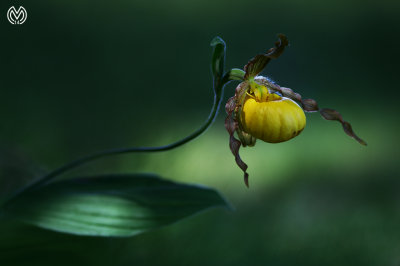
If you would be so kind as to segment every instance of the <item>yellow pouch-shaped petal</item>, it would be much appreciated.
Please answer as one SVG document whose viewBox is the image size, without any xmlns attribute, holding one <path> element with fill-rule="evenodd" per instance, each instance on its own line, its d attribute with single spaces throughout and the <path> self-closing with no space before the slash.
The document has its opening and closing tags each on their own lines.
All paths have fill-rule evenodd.
<svg viewBox="0 0 400 266">
<path fill-rule="evenodd" d="M 253 97 L 247 96 L 244 102 L 240 118 L 241 120 L 241 124 L 244 130 L 256 138 L 271 143 L 277 143 L 289 140 L 300 134 L 306 124 L 306 119 L 303 109 L 295 102 L 289 98 L 277 96 L 273 100 L 260 102 Z M 274 94 L 270 94 L 271 97 Z"/>
</svg>

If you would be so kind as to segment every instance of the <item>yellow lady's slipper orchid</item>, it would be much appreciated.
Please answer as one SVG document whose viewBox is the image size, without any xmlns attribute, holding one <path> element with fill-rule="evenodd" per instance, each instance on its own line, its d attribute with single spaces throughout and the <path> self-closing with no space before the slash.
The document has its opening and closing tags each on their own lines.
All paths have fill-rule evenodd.
<svg viewBox="0 0 400 266">
<path fill-rule="evenodd" d="M 270 60 L 278 58 L 283 52 L 288 43 L 286 36 L 279 34 L 279 41 L 275 43 L 275 47 L 269 49 L 266 53 L 257 55 L 248 62 L 244 68 L 242 81 L 237 87 L 235 91 L 235 95 L 229 99 L 225 107 L 226 111 L 228 115 L 225 121 L 225 126 L 230 136 L 229 145 L 238 166 L 243 170 L 245 183 L 248 187 L 248 181 L 247 164 L 243 162 L 239 155 L 239 150 L 240 146 L 254 146 L 257 138 L 270 143 L 277 143 L 289 140 L 299 135 L 305 127 L 306 123 L 306 118 L 304 112 L 319 112 L 325 119 L 339 121 L 342 125 L 345 132 L 347 134 L 363 145 L 367 145 L 366 142 L 357 136 L 352 129 L 351 125 L 343 119 L 339 112 L 335 110 L 326 108 L 320 110 L 315 100 L 311 99 L 302 99 L 301 95 L 288 88 L 282 87 L 267 78 L 257 75 L 263 70 Z M 234 138 L 236 133 L 239 139 Z"/>
</svg>

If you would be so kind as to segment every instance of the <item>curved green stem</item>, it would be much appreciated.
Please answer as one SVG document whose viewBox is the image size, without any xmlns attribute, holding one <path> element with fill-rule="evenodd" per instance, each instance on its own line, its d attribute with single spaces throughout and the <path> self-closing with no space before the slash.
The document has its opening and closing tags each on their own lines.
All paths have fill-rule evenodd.
<svg viewBox="0 0 400 266">
<path fill-rule="evenodd" d="M 167 145 L 155 147 L 138 147 L 124 148 L 114 149 L 103 151 L 86 156 L 75 160 L 49 173 L 34 183 L 29 186 L 30 189 L 40 186 L 50 181 L 61 174 L 86 163 L 93 160 L 112 155 L 128 153 L 149 152 L 154 152 L 167 151 L 173 149 L 182 145 L 194 139 L 200 135 L 212 124 L 215 119 L 219 109 L 221 102 L 222 98 L 222 94 L 220 95 L 215 95 L 214 99 L 214 103 L 212 109 L 208 118 L 204 124 L 197 130 L 188 136 L 176 142 Z"/>
<path fill-rule="evenodd" d="M 137 147 L 114 149 L 99 152 L 77 159 L 51 172 L 27 186 L 18 191 L 10 198 L 5 202 L 4 206 L 7 205 L 15 199 L 21 194 L 41 186 L 49 182 L 60 175 L 68 171 L 93 160 L 112 155 L 137 152 L 157 152 L 170 150 L 180 146 L 196 138 L 209 128 L 209 127 L 214 121 L 218 113 L 223 97 L 223 90 L 225 85 L 232 80 L 228 77 L 229 72 L 221 79 L 216 79 L 214 83 L 214 102 L 209 116 L 205 123 L 197 130 L 188 136 L 176 142 L 164 146 L 152 147 Z"/>
</svg>

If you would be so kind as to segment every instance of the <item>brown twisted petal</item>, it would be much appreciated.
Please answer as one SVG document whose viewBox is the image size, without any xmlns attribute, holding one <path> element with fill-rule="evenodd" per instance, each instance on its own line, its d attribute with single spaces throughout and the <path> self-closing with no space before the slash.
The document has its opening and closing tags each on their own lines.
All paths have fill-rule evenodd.
<svg viewBox="0 0 400 266">
<path fill-rule="evenodd" d="M 235 160 L 238 166 L 243 170 L 244 174 L 244 181 L 246 186 L 249 187 L 248 177 L 248 173 L 246 171 L 248 167 L 241 159 L 238 152 L 240 148 L 241 144 L 242 143 L 238 140 L 232 135 L 230 137 L 230 148 L 232 152 L 235 156 Z"/>
<path fill-rule="evenodd" d="M 341 123 L 346 134 L 353 138 L 361 144 L 366 146 L 368 144 L 367 143 L 356 135 L 353 130 L 350 124 L 346 121 L 344 121 L 341 115 L 338 111 L 331 109 L 325 108 L 320 110 L 320 114 L 327 120 L 335 120 L 340 122 Z"/>
<path fill-rule="evenodd" d="M 234 137 L 234 133 L 238 127 L 238 123 L 234 120 L 231 114 L 228 114 L 228 115 L 225 121 L 225 127 L 227 130 L 230 136 L 229 143 L 230 149 L 235 158 L 236 164 L 243 170 L 244 174 L 244 181 L 247 187 L 249 187 L 248 178 L 248 174 L 246 171 L 248 167 L 242 160 L 239 154 L 239 150 L 241 145 L 241 142 Z"/>
<path fill-rule="evenodd" d="M 232 98 L 229 98 L 225 106 L 225 109 L 227 114 L 231 114 L 235 109 L 236 105 L 236 98 L 234 97 L 230 97 Z"/>
<path fill-rule="evenodd" d="M 290 98 L 295 101 L 301 102 L 302 99 L 300 94 L 293 91 L 292 89 L 284 87 L 279 87 L 281 88 L 281 92 L 283 96 Z"/>
<path fill-rule="evenodd" d="M 285 47 L 289 44 L 288 40 L 286 36 L 282 34 L 278 34 L 279 40 L 275 43 L 275 47 L 271 48 L 267 51 L 267 53 L 257 55 L 253 58 L 244 66 L 244 70 L 246 73 L 244 77 L 246 79 L 250 77 L 253 77 L 259 74 L 265 67 L 269 62 L 271 59 L 275 59 L 279 57 L 283 52 Z"/>
<path fill-rule="evenodd" d="M 243 94 L 246 94 L 247 89 L 249 85 L 247 81 L 244 81 L 242 82 L 236 87 L 235 92 L 235 97 L 237 101 L 240 99 Z"/>
<path fill-rule="evenodd" d="M 237 122 L 233 120 L 232 116 L 227 116 L 225 120 L 225 127 L 229 134 L 232 135 L 233 135 L 237 128 L 238 128 L 238 124 Z"/>
<path fill-rule="evenodd" d="M 303 111 L 311 112 L 315 112 L 319 110 L 318 105 L 316 101 L 312 99 L 303 99 L 305 100 L 301 100 L 302 108 L 305 110 Z"/>
<path fill-rule="evenodd" d="M 239 129 L 238 123 L 233 117 L 234 112 L 237 107 L 237 99 L 238 95 L 242 94 L 245 89 L 244 85 L 247 83 L 243 82 L 237 87 L 235 96 L 231 97 L 228 101 L 225 107 L 227 114 L 228 114 L 225 120 L 225 127 L 228 132 L 230 137 L 229 142 L 230 149 L 235 158 L 236 164 L 243 170 L 244 174 L 244 181 L 247 187 L 249 187 L 248 178 L 248 174 L 246 171 L 248 167 L 242 160 L 239 154 L 239 150 L 242 143 L 234 137 L 234 132 Z"/>
</svg>

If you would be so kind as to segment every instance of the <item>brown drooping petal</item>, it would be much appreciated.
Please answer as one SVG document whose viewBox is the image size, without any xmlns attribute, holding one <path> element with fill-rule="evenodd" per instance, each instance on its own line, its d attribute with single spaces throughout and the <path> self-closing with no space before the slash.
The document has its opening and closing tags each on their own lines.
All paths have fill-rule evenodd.
<svg viewBox="0 0 400 266">
<path fill-rule="evenodd" d="M 234 137 L 234 133 L 238 127 L 238 123 L 234 120 L 230 112 L 228 115 L 225 121 L 225 127 L 227 130 L 230 136 L 229 143 L 230 149 L 235 158 L 235 160 L 238 166 L 243 170 L 244 174 L 244 181 L 247 187 L 249 187 L 248 178 L 248 174 L 246 171 L 248 167 L 242 160 L 239 154 L 239 150 L 241 145 L 241 142 Z"/>
<path fill-rule="evenodd" d="M 225 127 L 228 132 L 230 137 L 229 142 L 230 149 L 235 158 L 237 165 L 243 170 L 244 174 L 244 181 L 247 187 L 249 187 L 248 178 L 248 174 L 246 171 L 248 167 L 242 160 L 240 157 L 239 152 L 240 146 L 243 144 L 239 140 L 234 137 L 234 134 L 239 128 L 238 122 L 234 118 L 233 114 L 236 112 L 239 107 L 238 101 L 238 97 L 244 94 L 246 90 L 247 82 L 242 82 L 237 87 L 235 95 L 228 100 L 225 106 L 225 111 L 226 109 L 227 116 L 225 120 Z"/>
<path fill-rule="evenodd" d="M 352 128 L 349 122 L 343 120 L 342 116 L 341 115 L 338 111 L 331 109 L 325 108 L 320 110 L 320 114 L 327 120 L 335 120 L 340 122 L 341 123 L 346 134 L 358 141 L 361 144 L 366 146 L 368 144 L 367 143 L 356 135 L 352 129 Z"/>
<path fill-rule="evenodd" d="M 236 97 L 234 96 L 230 98 L 229 98 L 225 106 L 226 113 L 229 114 L 230 114 L 235 110 L 236 106 Z"/>
<path fill-rule="evenodd" d="M 289 45 L 289 42 L 287 38 L 284 34 L 278 34 L 279 40 L 275 42 L 275 47 L 271 48 L 267 51 L 267 56 L 268 56 L 273 59 L 277 59 L 283 52 L 285 47 Z"/>
<path fill-rule="evenodd" d="M 257 55 L 253 58 L 244 66 L 244 70 L 246 73 L 244 77 L 246 80 L 250 77 L 254 77 L 260 73 L 265 67 L 269 62 L 271 59 L 275 59 L 277 58 L 283 53 L 284 49 L 288 44 L 288 40 L 286 36 L 282 34 L 278 34 L 279 40 L 275 43 L 275 47 L 269 49 L 266 54 L 261 54 Z"/>
<path fill-rule="evenodd" d="M 244 173 L 244 181 L 246 186 L 249 187 L 248 177 L 248 173 L 246 171 L 248 167 L 246 163 L 244 163 L 240 157 L 239 153 L 240 145 L 241 147 L 241 142 L 238 140 L 232 135 L 230 137 L 230 148 L 235 157 L 235 160 L 237 164 L 242 170 Z"/>
<path fill-rule="evenodd" d="M 311 112 L 315 112 L 319 110 L 318 105 L 316 101 L 312 99 L 303 99 L 302 101 L 301 99 L 302 109 L 303 107 L 304 111 Z"/>
<path fill-rule="evenodd" d="M 341 122 L 343 121 L 343 119 L 340 113 L 337 111 L 333 109 L 323 108 L 325 109 L 320 110 L 320 114 L 327 120 L 337 120 Z"/>
<path fill-rule="evenodd" d="M 229 135 L 233 135 L 234 133 L 238 127 L 238 123 L 235 121 L 234 120 L 231 115 L 228 115 L 225 120 L 225 127 L 229 134 Z"/>
<path fill-rule="evenodd" d="M 280 88 L 280 91 L 284 97 L 287 97 L 296 101 L 301 102 L 302 100 L 301 95 L 295 92 L 291 89 L 289 88 L 276 86 L 279 87 L 279 88 L 277 88 L 278 92 Z"/>
</svg>

